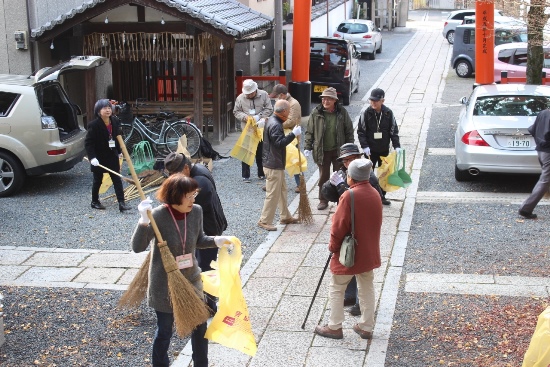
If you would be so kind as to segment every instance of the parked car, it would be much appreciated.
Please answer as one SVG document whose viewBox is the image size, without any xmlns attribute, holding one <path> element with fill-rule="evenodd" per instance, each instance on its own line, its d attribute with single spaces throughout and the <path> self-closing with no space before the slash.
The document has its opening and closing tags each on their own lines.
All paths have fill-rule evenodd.
<svg viewBox="0 0 550 367">
<path fill-rule="evenodd" d="M 451 67 L 455 69 L 457 76 L 465 78 L 471 76 L 475 70 L 475 24 L 460 25 L 456 29 L 456 34 L 451 61 Z M 510 26 L 505 24 L 496 26 L 494 31 L 495 37 L 495 46 L 502 44 L 516 42 L 527 42 L 527 28 L 522 26 Z"/>
<path fill-rule="evenodd" d="M 17 192 L 23 184 L 26 176 L 38 175 L 69 170 L 82 160 L 85 153 L 84 142 L 86 131 L 79 124 L 79 117 L 82 118 L 82 113 L 79 107 L 72 102 L 58 80 L 59 75 L 65 72 L 90 69 L 106 62 L 107 58 L 96 56 L 79 56 L 53 67 L 46 67 L 31 75 L 0 75 L 0 197 L 9 196 Z"/>
<path fill-rule="evenodd" d="M 538 113 L 550 107 L 550 87 L 544 86 L 517 84 L 479 85 L 474 89 L 469 98 L 463 97 L 460 102 L 464 105 L 460 113 L 455 134 L 455 152 L 456 156 L 455 171 L 455 180 L 460 181 L 467 181 L 482 173 L 502 173 L 535 174 L 540 173 L 541 169 L 537 156 L 534 139 L 527 130 L 533 123 Z"/>
<path fill-rule="evenodd" d="M 334 87 L 337 91 L 338 96 L 344 105 L 349 105 L 352 92 L 358 92 L 360 77 L 360 71 L 358 61 L 360 54 L 357 50 L 354 43 L 346 39 L 327 37 L 312 37 L 310 40 L 310 64 L 309 77 L 312 87 L 312 96 L 319 96 L 327 87 Z"/>
<path fill-rule="evenodd" d="M 494 82 L 500 82 L 501 78 L 501 71 L 507 71 L 509 77 L 526 77 L 527 55 L 527 43 L 519 43 L 512 43 L 500 45 L 495 47 L 494 56 Z M 544 52 L 543 69 L 550 77 L 550 47 L 544 47 Z"/>
<path fill-rule="evenodd" d="M 449 44 L 453 44 L 455 39 L 455 30 L 457 26 L 462 24 L 465 17 L 475 15 L 475 9 L 460 9 L 462 10 L 451 11 L 449 15 L 445 21 L 442 33 L 443 37 L 446 38 Z M 501 10 L 495 10 L 495 17 L 504 16 Z"/>
<path fill-rule="evenodd" d="M 505 24 L 515 26 L 527 26 L 526 22 L 525 21 L 506 16 L 499 16 L 495 15 L 494 18 L 494 23 L 500 25 Z M 475 15 L 471 15 L 473 16 L 468 16 L 464 17 L 464 19 L 461 25 L 464 24 L 475 24 Z"/>
<path fill-rule="evenodd" d="M 349 19 L 340 23 L 333 35 L 335 37 L 351 40 L 355 43 L 357 49 L 362 55 L 367 54 L 371 60 L 375 60 L 375 55 L 382 52 L 382 35 L 380 30 L 371 20 L 357 19 Z"/>
</svg>

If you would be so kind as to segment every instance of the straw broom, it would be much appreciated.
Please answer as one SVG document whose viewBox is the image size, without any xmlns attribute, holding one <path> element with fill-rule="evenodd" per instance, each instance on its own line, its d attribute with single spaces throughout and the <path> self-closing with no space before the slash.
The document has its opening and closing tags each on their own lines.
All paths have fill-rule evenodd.
<svg viewBox="0 0 550 367">
<path fill-rule="evenodd" d="M 174 257 L 163 239 L 154 219 L 151 212 L 148 210 L 148 216 L 157 239 L 163 265 L 167 275 L 169 295 L 172 306 L 177 333 L 181 338 L 187 335 L 199 325 L 207 321 L 210 316 L 208 308 L 193 286 L 183 275 L 179 269 Z M 148 272 L 152 250 L 150 254 L 146 259 L 126 291 L 121 298 L 117 307 L 122 308 L 135 307 L 140 304 L 145 297 L 148 283 Z M 118 134 L 117 139 L 122 150 L 133 178 L 142 200 L 145 200 L 145 195 L 142 190 L 140 183 L 125 145 L 122 137 Z"/>
<path fill-rule="evenodd" d="M 300 181 L 299 185 L 300 197 L 298 211 L 298 218 L 300 222 L 307 224 L 313 223 L 313 218 L 311 209 L 307 194 L 306 184 L 303 172 L 301 170 L 301 153 L 299 148 L 300 144 L 300 140 L 298 135 L 298 152 L 300 172 Z"/>
</svg>

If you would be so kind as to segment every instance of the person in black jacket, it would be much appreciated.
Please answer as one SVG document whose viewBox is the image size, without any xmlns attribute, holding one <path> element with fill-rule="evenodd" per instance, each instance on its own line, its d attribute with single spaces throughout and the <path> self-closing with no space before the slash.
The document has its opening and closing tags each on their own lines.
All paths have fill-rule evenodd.
<svg viewBox="0 0 550 367">
<path fill-rule="evenodd" d="M 384 91 L 379 88 L 373 89 L 369 98 L 370 106 L 366 109 L 359 122 L 357 129 L 357 133 L 360 144 L 365 154 L 373 163 L 373 168 L 382 164 L 380 157 L 389 155 L 390 141 L 396 151 L 401 149 L 400 144 L 398 127 L 393 112 L 383 104 L 385 95 Z M 385 199 L 385 191 L 382 191 L 384 197 Z"/>
<path fill-rule="evenodd" d="M 272 225 L 277 205 L 281 213 L 280 224 L 287 224 L 297 223 L 299 221 L 291 215 L 288 209 L 286 180 L 284 171 L 286 162 L 286 146 L 294 141 L 295 137 L 301 135 L 301 128 L 299 125 L 294 127 L 291 133 L 285 136 L 283 129 L 283 124 L 287 119 L 290 112 L 290 103 L 286 100 L 279 100 L 275 103 L 274 110 L 274 114 L 268 120 L 265 126 L 263 134 L 263 142 L 262 161 L 266 178 L 266 196 L 258 225 L 263 228 L 269 231 L 275 231 L 276 227 Z"/>
<path fill-rule="evenodd" d="M 203 219 L 203 229 L 205 234 L 209 236 L 220 236 L 227 227 L 227 222 L 220 199 L 217 193 L 215 181 L 210 171 L 202 164 L 193 164 L 184 154 L 178 153 L 169 153 L 164 160 L 164 165 L 169 174 L 182 173 L 186 176 L 194 179 L 199 184 L 199 191 L 194 202 L 202 207 Z M 198 264 L 202 271 L 212 270 L 210 262 L 217 260 L 218 248 L 205 248 L 196 250 L 195 254 Z M 207 297 L 207 305 L 215 312 L 217 307 L 214 298 Z"/>
<path fill-rule="evenodd" d="M 104 172 L 110 175 L 119 205 L 120 212 L 132 209 L 125 204 L 123 187 L 122 182 L 120 177 L 99 167 L 100 164 L 116 172 L 120 172 L 120 162 L 119 160 L 122 156 L 122 151 L 116 138 L 121 133 L 119 119 L 112 115 L 112 105 L 108 99 L 99 99 L 94 106 L 94 116 L 96 117 L 88 126 L 87 134 L 85 140 L 85 147 L 88 158 L 91 164 L 91 170 L 93 174 L 92 195 L 91 207 L 94 209 L 106 209 L 99 200 L 99 191 L 102 183 Z"/>
</svg>

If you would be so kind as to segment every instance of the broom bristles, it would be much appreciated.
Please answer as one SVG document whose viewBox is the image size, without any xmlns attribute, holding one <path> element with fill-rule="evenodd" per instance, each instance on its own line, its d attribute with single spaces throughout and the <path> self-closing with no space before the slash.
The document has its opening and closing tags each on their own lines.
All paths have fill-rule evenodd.
<svg viewBox="0 0 550 367">
<path fill-rule="evenodd" d="M 117 305 L 117 309 L 130 309 L 137 308 L 141 303 L 144 299 L 146 295 L 148 286 L 148 273 L 149 269 L 150 261 L 152 254 L 150 253 L 146 258 L 130 284 L 127 289 L 122 296 Z"/>
<path fill-rule="evenodd" d="M 181 337 L 188 335 L 199 325 L 207 321 L 210 316 L 209 310 L 204 302 L 199 296 L 195 288 L 182 274 L 172 254 L 167 246 L 166 241 L 158 245 L 160 250 L 162 261 L 167 275 L 169 294 L 172 306 L 177 334 Z"/>
<path fill-rule="evenodd" d="M 300 176 L 300 182 L 299 186 L 300 196 L 298 211 L 298 218 L 302 223 L 309 224 L 313 223 L 313 217 L 312 213 L 307 194 L 305 181 L 303 173 Z"/>
</svg>

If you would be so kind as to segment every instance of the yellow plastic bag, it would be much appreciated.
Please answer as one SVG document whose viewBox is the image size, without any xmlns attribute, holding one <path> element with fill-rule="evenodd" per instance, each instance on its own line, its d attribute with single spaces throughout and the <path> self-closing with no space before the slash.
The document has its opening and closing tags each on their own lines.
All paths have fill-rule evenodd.
<svg viewBox="0 0 550 367">
<path fill-rule="evenodd" d="M 550 307 L 547 307 L 539 316 L 536 328 L 531 340 L 529 347 L 524 357 L 522 367 L 546 367 L 550 365 Z"/>
<path fill-rule="evenodd" d="M 295 140 L 286 146 L 286 159 L 285 168 L 288 174 L 292 177 L 297 174 L 307 171 L 307 160 L 303 153 L 298 150 L 295 143 L 297 141 Z M 301 167 L 300 164 L 300 159 L 301 161 Z M 298 153 L 300 156 L 299 158 Z"/>
<path fill-rule="evenodd" d="M 400 186 L 395 186 L 388 183 L 388 178 L 396 172 L 395 162 L 397 154 L 396 151 L 392 151 L 389 155 L 385 157 L 381 157 L 382 165 L 377 168 L 377 172 L 380 186 L 384 191 L 389 192 L 395 191 L 401 188 Z"/>
<path fill-rule="evenodd" d="M 219 297 L 219 288 L 220 282 L 217 261 L 211 261 L 210 267 L 214 270 L 210 270 L 201 272 L 201 277 L 203 284 L 203 291 L 215 297 Z"/>
<path fill-rule="evenodd" d="M 241 134 L 238 140 L 233 148 L 229 155 L 249 165 L 253 165 L 255 159 L 257 146 L 263 137 L 263 128 L 258 128 L 256 122 L 253 117 L 249 116 L 246 125 Z"/>
<path fill-rule="evenodd" d="M 205 338 L 216 342 L 229 348 L 238 350 L 248 355 L 252 356 L 256 355 L 257 347 L 250 322 L 248 309 L 242 291 L 242 286 L 239 273 L 242 260 L 241 243 L 236 237 L 230 237 L 234 247 L 230 254 L 226 247 L 221 248 L 218 255 L 219 278 L 220 280 L 218 309 L 205 334 Z"/>
</svg>

